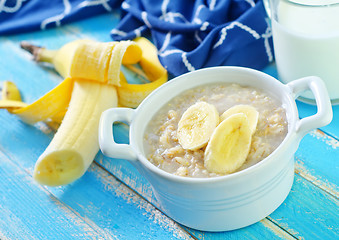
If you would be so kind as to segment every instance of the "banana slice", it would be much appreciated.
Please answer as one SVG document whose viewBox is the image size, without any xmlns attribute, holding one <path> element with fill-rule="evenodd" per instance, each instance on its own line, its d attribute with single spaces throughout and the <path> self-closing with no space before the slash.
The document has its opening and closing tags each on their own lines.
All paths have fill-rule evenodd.
<svg viewBox="0 0 339 240">
<path fill-rule="evenodd" d="M 205 102 L 198 102 L 187 109 L 183 114 L 178 124 L 178 129 L 177 134 L 180 145 L 185 149 L 191 150 L 195 150 L 206 146 L 214 130 L 219 122 L 219 114 L 215 106 Z"/>
<path fill-rule="evenodd" d="M 218 126 L 214 131 L 208 144 L 205 151 L 204 160 L 204 165 L 208 171 L 222 174 L 231 173 L 238 169 L 245 161 L 249 153 L 251 142 L 252 136 L 249 123 L 247 116 L 243 113 L 238 113 L 232 115 L 225 120 L 221 122 Z"/>
<path fill-rule="evenodd" d="M 256 130 L 257 123 L 258 123 L 259 112 L 253 107 L 249 105 L 235 105 L 224 112 L 220 117 L 220 122 L 224 121 L 226 119 L 232 115 L 238 113 L 244 113 L 247 117 L 249 122 L 252 135 L 253 135 Z"/>
</svg>

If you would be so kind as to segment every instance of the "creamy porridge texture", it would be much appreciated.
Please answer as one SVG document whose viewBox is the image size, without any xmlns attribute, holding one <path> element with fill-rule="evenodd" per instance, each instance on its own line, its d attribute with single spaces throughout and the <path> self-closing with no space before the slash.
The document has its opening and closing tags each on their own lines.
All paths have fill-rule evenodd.
<svg viewBox="0 0 339 240">
<path fill-rule="evenodd" d="M 205 147 L 195 150 L 188 150 L 183 148 L 179 143 L 177 133 L 179 121 L 186 110 L 195 103 L 203 101 L 215 106 L 220 115 L 230 108 L 236 105 L 244 104 L 253 106 L 259 113 L 257 128 L 253 135 L 250 150 L 245 162 L 237 171 L 239 171 L 253 165 L 262 160 L 275 150 L 283 140 L 287 133 L 287 125 L 285 109 L 281 106 L 280 102 L 260 90 L 235 84 L 224 83 L 220 84 L 205 85 L 189 90 L 174 98 L 159 111 L 153 119 L 151 124 L 147 129 L 145 136 L 145 147 L 148 159 L 153 164 L 163 170 L 176 175 L 191 177 L 212 177 L 224 175 L 210 172 L 204 167 L 204 155 Z"/>
</svg>

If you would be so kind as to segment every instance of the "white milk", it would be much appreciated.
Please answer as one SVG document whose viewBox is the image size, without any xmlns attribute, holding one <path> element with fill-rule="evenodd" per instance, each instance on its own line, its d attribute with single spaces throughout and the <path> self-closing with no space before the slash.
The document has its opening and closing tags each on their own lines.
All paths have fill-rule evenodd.
<svg viewBox="0 0 339 240">
<path fill-rule="evenodd" d="M 277 10 L 277 15 L 279 23 L 277 23 L 276 19 L 272 19 L 275 56 L 280 79 L 284 82 L 288 82 L 302 77 L 314 75 L 322 78 L 326 85 L 331 99 L 336 103 L 339 99 L 339 3 L 328 7 L 308 7 L 287 3 L 281 0 Z M 312 94 L 308 92 L 301 96 L 308 98 L 313 98 Z M 305 3 L 317 2 L 317 1 L 305 1 Z M 325 1 L 318 1 L 323 3 Z"/>
</svg>

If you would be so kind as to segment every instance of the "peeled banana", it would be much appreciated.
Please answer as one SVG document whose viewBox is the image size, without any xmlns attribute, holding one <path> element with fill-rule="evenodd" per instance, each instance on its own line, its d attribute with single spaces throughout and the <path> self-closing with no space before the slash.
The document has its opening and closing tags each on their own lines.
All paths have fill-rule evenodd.
<svg viewBox="0 0 339 240">
<path fill-rule="evenodd" d="M 75 77 L 89 79 L 104 83 L 120 86 L 120 72 L 121 64 L 126 62 L 127 59 L 128 64 L 133 64 L 138 62 L 141 58 L 142 50 L 134 41 L 123 41 L 121 42 L 116 42 L 102 43 L 98 42 L 94 43 L 81 43 L 76 50 L 74 56 L 70 69 L 70 73 L 72 77 Z M 87 71 L 84 71 L 85 67 Z M 115 70 L 119 69 L 119 71 Z"/>
<path fill-rule="evenodd" d="M 244 113 L 247 117 L 249 121 L 251 131 L 252 135 L 254 134 L 258 121 L 259 113 L 253 106 L 247 105 L 235 105 L 227 110 L 220 116 L 220 120 L 221 122 L 229 117 L 234 114 L 239 113 Z"/>
<path fill-rule="evenodd" d="M 148 40 L 139 39 L 140 43 L 128 41 L 101 43 L 90 40 L 79 40 L 67 44 L 58 50 L 49 50 L 24 43 L 22 47 L 34 54 L 36 61 L 46 61 L 52 63 L 61 75 L 67 77 L 62 82 L 49 92 L 31 104 L 26 104 L 21 101 L 16 94 L 12 94 L 9 98 L 0 100 L 0 108 L 5 108 L 10 112 L 17 115 L 26 123 L 33 124 L 39 121 L 44 121 L 56 126 L 57 130 L 51 142 L 36 163 L 33 176 L 36 181 L 43 185 L 54 186 L 64 185 L 72 182 L 83 175 L 99 150 L 98 137 L 98 126 L 101 113 L 107 109 L 118 106 L 118 99 L 122 99 L 125 106 L 131 105 L 136 106 L 152 91 L 167 80 L 167 72 L 161 65 L 156 54 L 156 50 Z M 121 64 L 132 65 L 140 62 L 142 66 L 153 68 L 145 71 L 145 75 L 153 82 L 139 85 L 128 83 L 120 70 Z M 11 92 L 16 93 L 12 85 L 5 85 L 11 88 Z M 144 54 L 145 49 L 150 52 Z"/>
<path fill-rule="evenodd" d="M 117 43 L 116 42 L 106 43 L 97 42 L 93 43 L 91 42 L 89 43 L 82 43 L 76 48 L 73 60 L 70 66 L 70 73 L 72 77 L 83 78 L 89 79 L 104 83 L 107 83 L 108 71 L 108 65 L 112 55 L 113 48 L 115 48 Z M 86 69 L 86 71 L 83 70 Z"/>
<path fill-rule="evenodd" d="M 43 185 L 54 186 L 64 185 L 72 182 L 82 176 L 93 161 L 95 156 L 99 150 L 98 135 L 99 120 L 102 112 L 113 107 L 117 107 L 117 94 L 115 86 L 111 84 L 103 83 L 98 79 L 82 79 L 72 75 L 73 71 L 77 72 L 81 69 L 86 72 L 87 70 L 92 71 L 93 67 L 97 66 L 97 62 L 91 61 L 86 68 L 82 63 L 78 64 L 74 61 L 79 61 L 79 56 L 82 56 L 82 52 L 76 50 L 74 54 L 74 59 L 71 65 L 71 69 L 70 74 L 74 82 L 68 109 L 60 126 L 49 145 L 36 163 L 33 176 L 36 181 Z M 102 48 L 98 48 L 94 42 L 93 45 L 83 43 L 77 46 L 87 52 L 92 49 L 94 56 L 101 56 L 94 51 L 102 52 Z M 110 58 L 119 58 L 121 62 L 123 55 L 116 54 L 112 51 Z M 120 72 L 120 66 L 116 65 L 115 71 Z M 113 46 L 118 47 L 123 43 L 119 42 Z M 100 63 L 100 57 L 96 60 Z"/>
<path fill-rule="evenodd" d="M 183 114 L 180 120 L 179 119 L 177 134 L 180 145 L 185 149 L 191 150 L 195 150 L 206 146 L 214 130 L 219 123 L 219 114 L 215 106 L 211 104 L 201 101 L 203 102 L 198 102 L 188 108 Z"/>
<path fill-rule="evenodd" d="M 39 158 L 35 166 L 33 176 L 36 181 L 41 184 L 51 186 L 57 186 L 70 183 L 82 176 L 92 162 L 99 149 L 98 136 L 98 132 L 99 120 L 102 112 L 110 108 L 117 106 L 117 94 L 114 86 L 108 85 L 86 80 L 75 79 L 71 98 L 67 112 L 62 123 L 53 138 L 51 142 L 44 152 Z"/>
<path fill-rule="evenodd" d="M 231 173 L 237 170 L 245 161 L 248 155 L 250 149 L 251 143 L 252 134 L 247 116 L 243 113 L 236 113 L 227 118 L 218 125 L 215 129 L 207 146 L 205 150 L 204 157 L 204 165 L 208 171 L 222 174 Z"/>
</svg>

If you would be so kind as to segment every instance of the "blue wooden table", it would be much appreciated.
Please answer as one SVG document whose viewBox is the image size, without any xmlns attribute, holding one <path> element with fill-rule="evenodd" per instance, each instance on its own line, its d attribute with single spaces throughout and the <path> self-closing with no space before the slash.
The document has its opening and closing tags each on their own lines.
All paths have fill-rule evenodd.
<svg viewBox="0 0 339 240">
<path fill-rule="evenodd" d="M 4 110 L 0 112 L 0 239 L 154 239 L 311 239 L 339 239 L 339 208 L 338 204 L 339 188 L 339 106 L 333 106 L 334 118 L 330 125 L 313 131 L 304 137 L 295 156 L 295 179 L 291 192 L 283 204 L 268 217 L 251 226 L 235 231 L 215 233 L 197 231 L 179 225 L 160 211 L 149 184 L 127 161 L 108 158 L 99 153 L 87 173 L 79 180 L 66 186 L 53 188 L 39 185 L 32 178 L 33 167 L 37 159 L 51 141 L 54 133 L 43 124 L 29 125 L 25 124 L 17 117 Z M 62 79 L 54 70 L 34 63 L 30 55 L 19 47 L 19 42 L 24 40 L 53 49 L 57 49 L 67 42 L 80 38 L 90 38 L 102 41 L 110 41 L 109 31 L 119 22 L 116 14 L 106 14 L 55 29 L 24 34 L 0 37 L 0 80 L 10 80 L 16 83 L 21 92 L 25 102 L 31 103 L 58 84 Z M 316 113 L 316 107 L 298 102 L 300 118 Z M 128 137 L 126 128 L 118 128 L 120 141 L 127 141 Z M 277 75 L 273 65 L 263 70 L 270 74 Z"/>
</svg>

